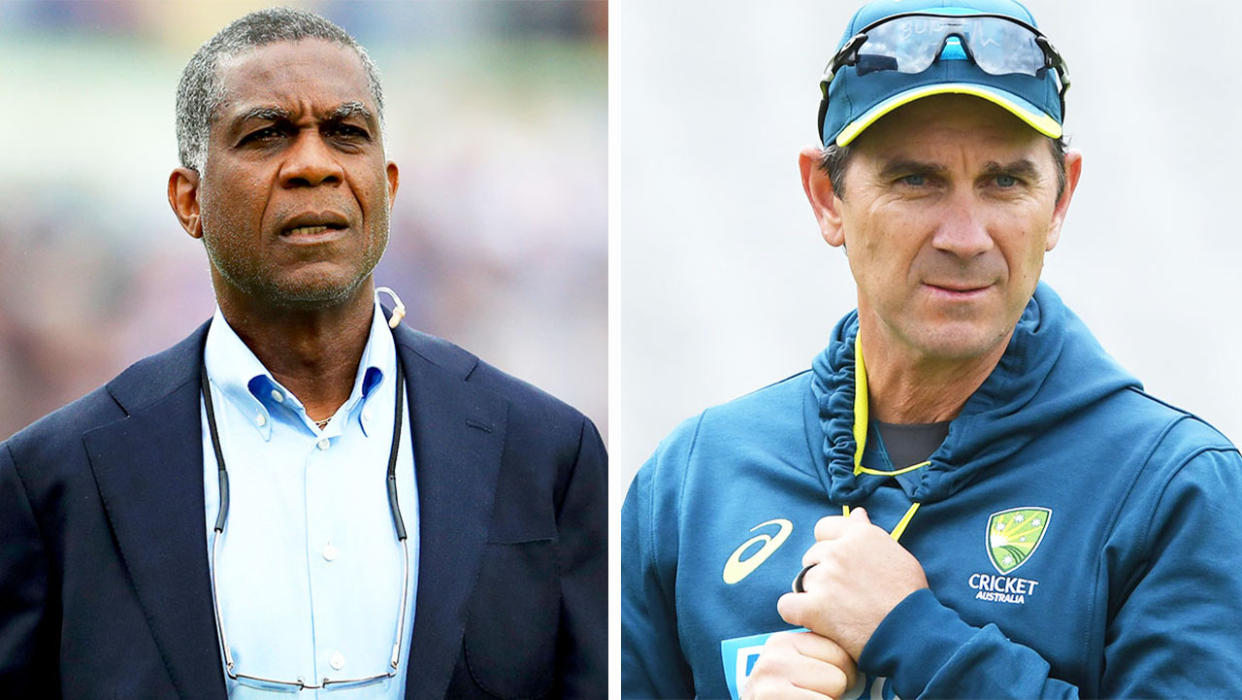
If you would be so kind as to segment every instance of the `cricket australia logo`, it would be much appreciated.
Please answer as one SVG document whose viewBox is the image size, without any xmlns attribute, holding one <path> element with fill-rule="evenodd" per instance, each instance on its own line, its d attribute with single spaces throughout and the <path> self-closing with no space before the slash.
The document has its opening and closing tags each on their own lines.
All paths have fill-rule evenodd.
<svg viewBox="0 0 1242 700">
<path fill-rule="evenodd" d="M 1000 575 L 981 573 L 971 574 L 968 582 L 971 588 L 977 591 L 975 599 L 1014 604 L 1025 604 L 1027 596 L 1034 595 L 1038 581 L 1009 575 L 1029 560 L 1039 546 L 1047 530 L 1052 514 L 1051 509 L 1039 507 L 1019 507 L 992 513 L 987 523 L 985 545 L 990 562 Z"/>
<path fill-rule="evenodd" d="M 1000 574 L 1008 574 L 1022 565 L 1035 551 L 1042 540 L 1051 516 L 1051 510 L 1046 508 L 1027 507 L 1011 509 L 994 513 L 990 516 L 987 527 L 987 551 L 992 564 Z"/>
</svg>

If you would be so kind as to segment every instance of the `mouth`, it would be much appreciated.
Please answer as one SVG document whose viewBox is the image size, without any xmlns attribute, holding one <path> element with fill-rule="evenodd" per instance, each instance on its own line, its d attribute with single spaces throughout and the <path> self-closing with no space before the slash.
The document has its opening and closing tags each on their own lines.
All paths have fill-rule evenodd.
<svg viewBox="0 0 1242 700">
<path fill-rule="evenodd" d="M 968 299 L 983 294 L 993 286 L 990 284 L 979 285 L 975 284 L 953 283 L 943 283 L 943 284 L 924 282 L 923 284 L 933 292 L 938 295 L 956 299 Z"/>
<path fill-rule="evenodd" d="M 350 227 L 345 217 L 335 213 L 329 212 L 299 215 L 288 220 L 282 227 L 280 231 L 281 238 L 293 242 L 318 242 L 332 240 L 339 237 L 338 233 L 346 230 Z"/>
<path fill-rule="evenodd" d="M 296 227 L 283 231 L 281 235 L 293 237 L 306 236 L 315 236 L 331 230 L 342 230 L 344 227 L 326 225 L 310 225 Z"/>
</svg>

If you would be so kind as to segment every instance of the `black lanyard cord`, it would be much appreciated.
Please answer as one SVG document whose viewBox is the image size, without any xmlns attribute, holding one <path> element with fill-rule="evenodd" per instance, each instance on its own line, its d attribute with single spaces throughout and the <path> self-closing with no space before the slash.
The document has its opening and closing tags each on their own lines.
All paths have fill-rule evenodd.
<svg viewBox="0 0 1242 700">
<path fill-rule="evenodd" d="M 402 363 L 398 353 L 396 360 L 396 396 L 394 412 L 394 427 L 387 472 L 387 488 L 390 507 L 398 540 L 403 541 L 407 539 L 407 535 L 398 503 L 396 472 L 401 431 L 403 426 L 404 406 L 404 393 L 405 383 Z"/>
<path fill-rule="evenodd" d="M 398 353 L 396 360 L 396 377 L 394 419 L 394 426 L 387 471 L 387 490 L 390 509 L 398 540 L 403 542 L 408 538 L 398 503 L 396 472 L 401 434 L 403 426 L 405 395 L 405 382 L 402 362 Z M 218 467 L 219 493 L 219 506 L 217 518 L 214 525 L 214 532 L 222 533 L 226 522 L 229 505 L 229 484 L 227 471 L 218 431 L 205 361 L 200 370 L 201 391 L 203 398 L 212 445 Z"/>
<path fill-rule="evenodd" d="M 214 527 L 215 532 L 222 533 L 226 522 L 229 505 L 229 484 L 224 457 L 222 452 L 210 389 L 205 360 L 200 370 L 201 392 L 203 397 L 210 435 L 218 467 L 219 493 L 219 505 L 217 518 Z"/>
</svg>

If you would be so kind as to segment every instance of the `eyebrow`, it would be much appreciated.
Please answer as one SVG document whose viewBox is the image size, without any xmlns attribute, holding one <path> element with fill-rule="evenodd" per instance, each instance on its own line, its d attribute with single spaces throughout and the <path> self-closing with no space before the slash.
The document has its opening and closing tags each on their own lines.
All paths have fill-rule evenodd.
<svg viewBox="0 0 1242 700">
<path fill-rule="evenodd" d="M 935 163 L 900 158 L 886 162 L 879 172 L 880 178 L 885 180 L 904 175 L 916 174 L 943 175 L 947 172 L 947 168 Z"/>
<path fill-rule="evenodd" d="M 996 175 L 1003 174 L 1017 176 L 1027 180 L 1036 181 L 1043 179 L 1040 171 L 1030 159 L 1023 158 L 1004 164 L 991 161 L 984 165 L 984 173 L 988 175 Z"/>
<path fill-rule="evenodd" d="M 250 109 L 237 116 L 233 121 L 233 125 L 240 125 L 252 119 L 257 119 L 269 121 L 290 120 L 290 113 L 283 108 L 271 106 L 258 106 Z"/>
<path fill-rule="evenodd" d="M 268 121 L 291 121 L 291 113 L 282 107 L 270 106 L 256 106 L 241 113 L 233 121 L 234 126 L 239 125 L 253 119 Z M 369 123 L 374 123 L 374 115 L 364 104 L 358 101 L 350 101 L 341 104 L 328 115 L 325 121 L 338 122 L 353 116 L 360 117 Z"/>
<path fill-rule="evenodd" d="M 947 168 L 940 164 L 901 158 L 886 163 L 879 172 L 879 176 L 883 179 L 889 179 L 904 175 L 914 174 L 943 175 L 947 172 Z M 987 162 L 983 168 L 984 175 L 992 176 L 1002 174 L 1012 175 L 1030 180 L 1041 180 L 1041 174 L 1035 163 L 1026 157 L 1007 163 L 1001 163 L 994 161 Z"/>
<path fill-rule="evenodd" d="M 359 101 L 350 101 L 344 103 L 339 106 L 329 115 L 328 119 L 332 121 L 339 121 L 352 116 L 359 116 L 369 122 L 374 122 L 374 114 Z"/>
</svg>

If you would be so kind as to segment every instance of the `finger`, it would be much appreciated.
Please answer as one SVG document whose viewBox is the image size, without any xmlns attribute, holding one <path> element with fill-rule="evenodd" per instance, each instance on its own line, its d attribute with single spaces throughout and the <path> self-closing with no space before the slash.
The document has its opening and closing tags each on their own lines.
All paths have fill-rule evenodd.
<svg viewBox="0 0 1242 700">
<path fill-rule="evenodd" d="M 796 686 L 783 679 L 764 676 L 753 676 L 746 682 L 741 698 L 747 700 L 832 700 L 832 697 Z"/>
<path fill-rule="evenodd" d="M 849 677 L 855 673 L 855 662 L 845 649 L 833 640 L 813 631 L 801 630 L 792 630 L 773 634 L 766 640 L 762 653 L 778 659 L 794 654 L 830 664 L 846 671 Z"/>
<path fill-rule="evenodd" d="M 781 618 L 790 624 L 798 626 L 806 626 L 803 621 L 807 604 L 804 599 L 808 597 L 807 594 L 791 593 L 787 593 L 778 598 L 777 609 Z"/>
<path fill-rule="evenodd" d="M 766 641 L 752 676 L 760 678 L 774 678 L 786 683 L 832 697 L 840 697 L 850 686 L 850 680 L 854 673 L 854 662 L 839 646 L 830 640 L 811 632 L 801 631 L 789 631 L 772 635 Z"/>
<path fill-rule="evenodd" d="M 849 675 L 844 670 L 829 663 L 807 657 L 798 657 L 797 661 L 790 664 L 788 680 L 793 686 L 832 698 L 839 698 L 851 687 Z M 848 666 L 852 667 L 854 662 L 850 661 Z"/>
<path fill-rule="evenodd" d="M 869 517 L 864 507 L 858 507 L 851 509 L 850 516 L 849 515 L 850 520 L 860 520 L 865 524 L 870 524 Z"/>
<path fill-rule="evenodd" d="M 834 697 L 838 697 L 846 690 L 852 687 L 857 680 L 857 668 L 856 663 L 846 650 L 835 642 L 814 632 L 800 632 L 793 635 L 792 640 L 796 649 L 804 656 L 824 662 L 840 670 L 844 678 L 844 683 L 838 692 L 827 692 Z"/>
<path fill-rule="evenodd" d="M 848 519 L 839 515 L 822 517 L 816 524 L 814 530 L 814 535 L 817 541 L 822 541 L 836 538 L 841 536 L 844 532 Z"/>
<path fill-rule="evenodd" d="M 852 689 L 859 685 L 864 679 L 860 676 L 856 662 L 852 662 L 846 667 L 841 670 L 845 671 L 847 678 L 845 687 L 845 691 Z M 844 692 L 835 697 L 841 697 L 845 695 Z"/>
<path fill-rule="evenodd" d="M 818 542 L 807 549 L 802 558 L 802 566 L 806 567 L 826 561 L 830 555 L 830 551 L 834 544 L 831 540 Z"/>
<path fill-rule="evenodd" d="M 776 698 L 813 698 L 839 697 L 845 688 L 839 688 L 845 681 L 846 676 L 843 670 L 834 668 L 830 664 L 801 654 L 796 648 L 796 637 L 806 634 L 799 632 L 782 632 L 769 637 L 743 691 L 743 698 L 765 699 Z"/>
<path fill-rule="evenodd" d="M 840 668 L 854 665 L 854 661 L 840 645 L 828 638 L 813 632 L 797 632 L 790 635 L 790 640 L 794 648 L 803 656 L 821 661 Z"/>
</svg>

